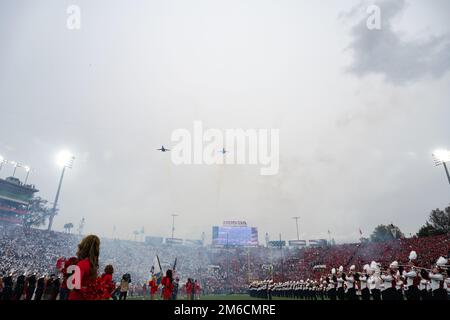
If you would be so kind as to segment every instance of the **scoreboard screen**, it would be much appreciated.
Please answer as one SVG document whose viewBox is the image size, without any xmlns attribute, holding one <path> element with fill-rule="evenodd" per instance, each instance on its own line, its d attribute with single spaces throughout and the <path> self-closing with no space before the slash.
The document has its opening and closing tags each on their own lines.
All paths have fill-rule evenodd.
<svg viewBox="0 0 450 320">
<path fill-rule="evenodd" d="M 230 245 L 231 246 L 258 246 L 258 233 L 257 228 L 244 226 L 242 227 L 224 227 L 214 226 L 212 234 L 213 245 L 222 246 Z"/>
</svg>

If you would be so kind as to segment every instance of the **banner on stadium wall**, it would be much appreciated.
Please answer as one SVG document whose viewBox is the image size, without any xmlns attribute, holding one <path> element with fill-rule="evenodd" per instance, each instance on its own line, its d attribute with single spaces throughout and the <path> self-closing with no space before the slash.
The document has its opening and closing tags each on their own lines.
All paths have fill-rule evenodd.
<svg viewBox="0 0 450 320">
<path fill-rule="evenodd" d="M 166 244 L 183 244 L 183 239 L 175 238 L 166 238 L 165 241 Z"/>
<path fill-rule="evenodd" d="M 185 239 L 184 243 L 185 245 L 194 246 L 201 246 L 203 245 L 203 241 L 201 240 L 193 240 Z"/>
<path fill-rule="evenodd" d="M 315 240 L 309 240 L 309 245 L 312 246 L 326 246 L 327 244 L 327 240 L 325 239 L 319 239 Z"/>
<path fill-rule="evenodd" d="M 296 247 L 303 247 L 307 245 L 306 240 L 289 240 L 289 246 Z"/>
<path fill-rule="evenodd" d="M 268 244 L 269 247 L 282 247 L 286 246 L 286 241 L 282 240 L 283 241 L 269 241 Z"/>
</svg>

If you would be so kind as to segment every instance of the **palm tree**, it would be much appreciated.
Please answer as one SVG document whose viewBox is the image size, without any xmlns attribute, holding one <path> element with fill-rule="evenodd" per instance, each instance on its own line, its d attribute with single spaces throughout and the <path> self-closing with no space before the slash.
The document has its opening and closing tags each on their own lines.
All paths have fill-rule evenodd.
<svg viewBox="0 0 450 320">
<path fill-rule="evenodd" d="M 65 229 L 67 233 L 70 233 L 72 228 L 74 227 L 72 223 L 67 223 L 64 225 L 64 229 Z"/>
</svg>

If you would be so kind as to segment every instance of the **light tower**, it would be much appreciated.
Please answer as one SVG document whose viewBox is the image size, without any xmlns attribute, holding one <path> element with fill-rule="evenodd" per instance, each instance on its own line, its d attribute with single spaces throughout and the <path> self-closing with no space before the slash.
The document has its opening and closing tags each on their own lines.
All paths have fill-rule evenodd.
<svg viewBox="0 0 450 320">
<path fill-rule="evenodd" d="M 0 155 L 0 172 L 3 167 L 3 165 L 8 163 L 8 160 L 4 158 L 4 157 Z"/>
<path fill-rule="evenodd" d="M 292 219 L 295 219 L 296 223 L 297 241 L 298 240 L 300 240 L 299 235 L 298 220 L 301 218 L 298 216 L 294 216 L 296 217 L 292 217 Z"/>
<path fill-rule="evenodd" d="M 173 221 L 172 222 L 172 240 L 174 239 L 175 223 L 175 217 L 179 215 L 177 214 L 172 214 Z"/>
<path fill-rule="evenodd" d="M 26 177 L 24 181 L 25 186 L 26 185 L 28 181 L 29 175 L 32 170 L 29 166 L 25 166 L 23 167 L 26 172 Z"/>
<path fill-rule="evenodd" d="M 73 155 L 70 151 L 64 150 L 59 153 L 57 157 L 57 165 L 62 168 L 62 170 L 55 198 L 53 205 L 52 212 L 49 219 L 48 229 L 46 230 L 50 231 L 52 227 L 54 216 L 56 215 L 57 207 L 58 202 L 62 184 L 66 168 L 72 169 L 71 168 L 73 167 L 73 163 L 75 159 Z"/>
<path fill-rule="evenodd" d="M 449 184 L 450 184 L 450 176 L 449 171 L 447 166 L 447 162 L 450 162 L 450 150 L 440 149 L 441 150 L 436 150 L 433 154 L 434 162 L 435 160 L 435 165 L 438 166 L 442 165 L 444 168 Z"/>
<path fill-rule="evenodd" d="M 14 168 L 12 177 L 15 177 L 16 172 L 18 167 L 22 167 L 21 166 L 18 162 L 14 161 L 10 161 L 10 164 L 12 164 Z"/>
</svg>

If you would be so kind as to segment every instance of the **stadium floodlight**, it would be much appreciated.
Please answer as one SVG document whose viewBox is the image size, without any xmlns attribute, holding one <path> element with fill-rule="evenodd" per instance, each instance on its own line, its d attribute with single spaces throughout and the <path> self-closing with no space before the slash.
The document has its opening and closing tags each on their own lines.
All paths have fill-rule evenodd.
<svg viewBox="0 0 450 320">
<path fill-rule="evenodd" d="M 450 162 L 450 150 L 442 149 L 438 149 L 440 150 L 436 150 L 433 154 L 433 156 L 435 163 L 435 165 L 438 166 L 442 165 L 443 166 L 447 176 L 450 185 L 450 175 L 447 166 L 446 162 Z"/>
<path fill-rule="evenodd" d="M 10 161 L 10 164 L 13 165 L 14 168 L 12 177 L 15 177 L 16 171 L 18 167 L 20 167 L 22 166 L 18 163 L 14 161 Z"/>
<path fill-rule="evenodd" d="M 30 171 L 31 173 L 31 168 L 28 166 L 23 166 L 23 167 L 26 172 L 26 177 L 24 183 L 26 186 L 29 177 Z"/>
<path fill-rule="evenodd" d="M 73 164 L 73 162 L 75 158 L 71 152 L 67 150 L 64 150 L 57 154 L 56 162 L 59 167 L 63 168 L 67 167 L 68 168 L 72 168 Z"/>
<path fill-rule="evenodd" d="M 4 167 L 2 166 L 8 162 L 4 157 L 0 155 L 0 170 Z"/>
<path fill-rule="evenodd" d="M 437 161 L 439 165 L 442 163 L 450 162 L 450 150 L 440 149 L 438 150 L 436 150 L 433 154 L 433 158 L 434 156 L 436 163 Z"/>
<path fill-rule="evenodd" d="M 291 218 L 295 220 L 296 220 L 296 226 L 297 236 L 297 240 L 300 240 L 299 235 L 298 220 L 302 217 L 296 216 Z"/>
<path fill-rule="evenodd" d="M 68 150 L 64 150 L 57 154 L 56 162 L 59 167 L 62 168 L 62 171 L 59 182 L 58 187 L 53 205 L 52 212 L 49 218 L 49 222 L 47 230 L 50 231 L 52 227 L 54 217 L 56 214 L 57 210 L 57 206 L 61 189 L 62 183 L 64 176 L 66 168 L 72 169 L 71 168 L 73 167 L 73 163 L 75 159 L 74 155 L 69 151 Z"/>
</svg>

